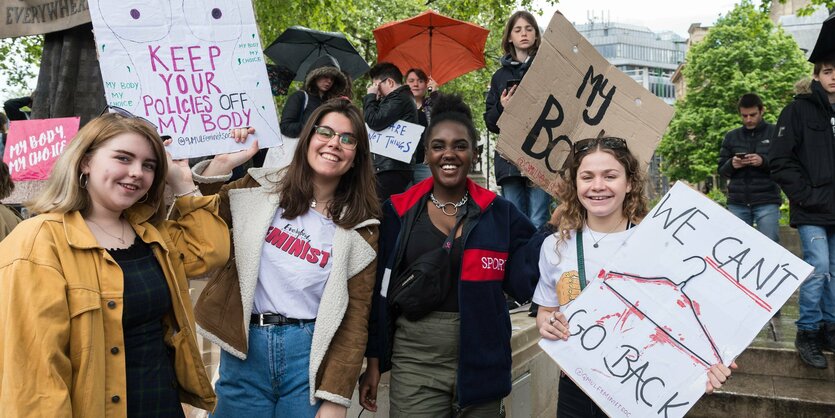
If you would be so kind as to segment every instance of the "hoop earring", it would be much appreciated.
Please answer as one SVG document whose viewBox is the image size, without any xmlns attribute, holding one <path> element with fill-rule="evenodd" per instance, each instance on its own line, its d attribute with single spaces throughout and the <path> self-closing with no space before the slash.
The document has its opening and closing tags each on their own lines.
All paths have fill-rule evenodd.
<svg viewBox="0 0 835 418">
<path fill-rule="evenodd" d="M 85 190 L 88 184 L 88 176 L 84 173 L 82 172 L 79 176 L 79 187 Z"/>
<path fill-rule="evenodd" d="M 139 203 L 144 203 L 148 200 L 149 196 L 149 195 L 150 194 L 146 193 L 143 199 L 136 202 Z"/>
</svg>

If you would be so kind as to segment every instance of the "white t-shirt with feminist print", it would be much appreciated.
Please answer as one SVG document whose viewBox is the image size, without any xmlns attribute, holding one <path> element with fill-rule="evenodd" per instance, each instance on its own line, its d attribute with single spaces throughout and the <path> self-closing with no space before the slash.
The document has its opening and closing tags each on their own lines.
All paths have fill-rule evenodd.
<svg viewBox="0 0 835 418">
<path fill-rule="evenodd" d="M 332 220 L 314 210 L 309 210 L 304 214 L 292 220 L 282 219 L 283 209 L 278 208 L 272 224 L 268 230 L 262 247 L 258 281 L 255 293 L 253 313 L 279 313 L 289 318 L 304 319 L 316 319 L 319 304 L 332 266 L 331 255 L 334 234 L 336 227 Z"/>
</svg>

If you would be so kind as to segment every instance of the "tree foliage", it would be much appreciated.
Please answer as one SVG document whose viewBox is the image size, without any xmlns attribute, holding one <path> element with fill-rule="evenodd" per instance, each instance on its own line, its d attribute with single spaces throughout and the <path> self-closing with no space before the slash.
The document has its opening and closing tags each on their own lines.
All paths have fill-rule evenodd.
<svg viewBox="0 0 835 418">
<path fill-rule="evenodd" d="M 26 36 L 28 37 L 8 38 L 0 39 L 0 57 L 4 57 L 0 62 L 0 78 L 6 79 L 7 84 L 0 87 L 0 95 L 12 97 L 30 94 L 29 85 L 37 76 L 36 71 L 40 63 L 42 53 L 43 41 L 43 36 Z"/>
<path fill-rule="evenodd" d="M 817 7 L 821 6 L 825 6 L 831 14 L 835 9 L 835 0 L 811 0 L 807 5 L 797 10 L 797 16 L 806 16 L 811 14 L 815 11 Z M 761 7 L 765 10 L 769 10 L 772 0 L 763 0 Z M 784 3 L 788 0 L 776 0 L 780 3 Z"/>
<path fill-rule="evenodd" d="M 688 94 L 676 103 L 674 117 L 657 151 L 663 158 L 662 171 L 671 179 L 684 179 L 691 182 L 701 182 L 716 173 L 719 148 L 726 132 L 740 126 L 736 102 L 741 95 L 752 91 L 760 95 L 766 107 L 765 119 L 773 122 L 780 111 L 791 99 L 795 82 L 811 73 L 811 68 L 793 38 L 771 22 L 767 14 L 752 5 L 751 0 L 744 0 L 731 11 L 719 19 L 702 41 L 692 46 L 688 52 L 683 70 Z"/>
</svg>

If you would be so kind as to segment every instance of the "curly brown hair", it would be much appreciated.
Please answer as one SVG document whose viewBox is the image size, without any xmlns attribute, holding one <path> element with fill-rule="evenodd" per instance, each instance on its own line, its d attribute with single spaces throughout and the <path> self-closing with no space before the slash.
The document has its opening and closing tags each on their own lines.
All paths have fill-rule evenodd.
<svg viewBox="0 0 835 418">
<path fill-rule="evenodd" d="M 627 192 L 623 205 L 623 214 L 631 223 L 638 224 L 648 212 L 648 201 L 645 191 L 645 175 L 638 160 L 625 145 L 626 141 L 620 138 L 610 137 L 600 137 L 581 140 L 576 142 L 568 162 L 567 177 L 563 187 L 559 191 L 558 197 L 561 202 L 557 209 L 559 212 L 557 229 L 560 235 L 558 246 L 570 237 L 570 232 L 582 229 L 586 221 L 587 212 L 579 200 L 576 183 L 580 164 L 586 156 L 598 151 L 610 154 L 624 167 L 627 180 L 631 186 L 631 191 Z M 623 146 L 608 146 L 612 143 L 623 143 Z"/>
</svg>

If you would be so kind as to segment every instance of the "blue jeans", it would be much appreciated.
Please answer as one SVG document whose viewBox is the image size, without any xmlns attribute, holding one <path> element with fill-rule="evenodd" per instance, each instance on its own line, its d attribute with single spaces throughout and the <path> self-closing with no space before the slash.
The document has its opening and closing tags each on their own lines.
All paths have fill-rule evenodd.
<svg viewBox="0 0 835 418">
<path fill-rule="evenodd" d="M 311 405 L 309 399 L 309 359 L 314 323 L 300 325 L 266 326 L 250 325 L 247 360 L 241 360 L 222 350 L 218 380 L 215 387 L 218 402 L 212 417 L 254 418 L 277 417 L 315 417 L 321 402 Z"/>
<path fill-rule="evenodd" d="M 515 205 L 522 213 L 528 217 L 533 224 L 535 228 L 538 228 L 550 219 L 549 208 L 551 201 L 551 196 L 546 192 L 540 188 L 533 185 L 529 185 L 529 179 L 522 177 L 509 177 L 502 180 L 500 184 L 502 188 L 502 196 Z"/>
<path fill-rule="evenodd" d="M 814 273 L 801 284 L 799 294 L 799 318 L 796 322 L 797 330 L 814 331 L 819 329 L 821 321 L 835 323 L 835 283 L 830 279 L 835 271 L 835 226 L 798 225 L 798 230 L 803 251 L 803 259 L 814 267 Z"/>
<path fill-rule="evenodd" d="M 758 231 L 769 238 L 773 241 L 779 243 L 779 226 L 780 212 L 778 204 L 770 204 L 744 205 L 728 203 L 727 208 L 731 213 L 751 226 L 755 226 Z"/>
</svg>

